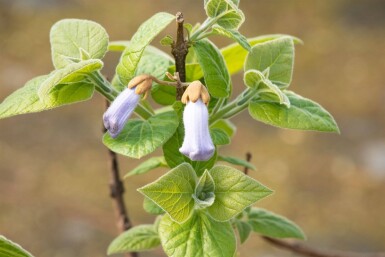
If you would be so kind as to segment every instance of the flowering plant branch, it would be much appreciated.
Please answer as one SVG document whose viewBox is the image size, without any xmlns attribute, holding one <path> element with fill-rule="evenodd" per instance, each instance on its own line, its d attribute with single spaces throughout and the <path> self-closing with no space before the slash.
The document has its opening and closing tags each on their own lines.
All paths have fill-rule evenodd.
<svg viewBox="0 0 385 257">
<path fill-rule="evenodd" d="M 162 156 L 150 157 L 124 177 L 146 173 L 158 167 L 167 167 L 169 172 L 137 190 L 144 196 L 143 208 L 149 213 L 156 215 L 154 223 L 132 227 L 113 240 L 108 249 L 108 254 L 146 251 L 161 245 L 168 256 L 177 257 L 233 257 L 236 251 L 237 243 L 235 232 L 239 235 L 240 243 L 244 243 L 252 232 L 274 238 L 293 238 L 304 239 L 305 235 L 297 225 L 285 218 L 266 210 L 255 207 L 256 202 L 270 195 L 274 191 L 233 166 L 239 166 L 255 169 L 251 163 L 235 157 L 220 155 L 221 146 L 229 144 L 235 132 L 235 126 L 229 119 L 247 109 L 254 120 L 282 128 L 331 132 L 339 132 L 338 127 L 332 116 L 317 103 L 288 90 L 291 83 L 294 64 L 294 47 L 300 40 L 290 35 L 266 35 L 248 39 L 239 32 L 239 28 L 246 19 L 239 6 L 239 0 L 204 0 L 204 7 L 208 18 L 200 25 L 185 24 L 182 14 L 157 13 L 143 23 L 129 41 L 110 41 L 107 33 L 101 25 L 88 20 L 68 19 L 59 21 L 52 27 L 50 35 L 53 62 L 55 70 L 47 75 L 36 77 L 4 100 L 0 105 L 0 118 L 45 110 L 90 99 L 96 91 L 111 103 L 103 116 L 103 123 L 107 131 L 103 137 L 103 142 L 112 152 L 131 158 L 147 157 L 160 147 L 164 151 Z M 103 56 L 109 51 L 118 51 L 122 53 L 111 83 L 101 75 Z M 170 35 L 163 38 L 160 43 L 170 47 L 174 58 L 149 44 L 175 19 L 177 26 L 176 41 Z M 236 42 L 220 50 L 209 38 L 214 35 L 226 36 Z M 232 85 L 231 75 L 243 71 L 243 85 Z M 234 87 L 246 87 L 242 93 L 233 98 L 232 94 Z M 148 96 L 164 107 L 156 109 L 147 101 Z M 130 118 L 135 113 L 139 118 Z"/>
</svg>

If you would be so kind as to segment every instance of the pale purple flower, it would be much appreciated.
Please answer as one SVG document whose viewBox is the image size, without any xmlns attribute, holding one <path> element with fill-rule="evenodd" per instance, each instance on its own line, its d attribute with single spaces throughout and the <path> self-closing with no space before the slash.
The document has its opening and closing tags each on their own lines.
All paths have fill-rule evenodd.
<svg viewBox="0 0 385 257">
<path fill-rule="evenodd" d="M 207 106 L 203 103 L 202 99 L 198 99 L 195 103 L 191 101 L 187 102 L 183 115 L 183 120 L 184 124 L 185 132 L 184 140 L 182 146 L 179 151 L 194 161 L 204 161 L 209 159 L 213 156 L 215 149 L 214 145 L 211 138 L 209 131 L 208 120 L 208 111 Z"/>
<path fill-rule="evenodd" d="M 127 88 L 118 95 L 104 114 L 103 117 L 104 126 L 108 131 L 112 138 L 116 138 L 122 130 L 124 126 L 128 119 L 131 115 L 138 104 L 141 96 L 135 93 L 135 87 L 131 88 Z"/>
</svg>

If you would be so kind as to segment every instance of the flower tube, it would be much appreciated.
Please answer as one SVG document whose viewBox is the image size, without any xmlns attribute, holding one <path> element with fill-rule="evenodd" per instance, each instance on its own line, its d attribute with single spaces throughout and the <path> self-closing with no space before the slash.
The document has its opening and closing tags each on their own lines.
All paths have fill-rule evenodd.
<svg viewBox="0 0 385 257">
<path fill-rule="evenodd" d="M 147 95 L 149 90 L 151 89 L 152 81 L 151 77 L 148 75 L 141 75 L 132 79 L 129 83 L 127 88 L 120 93 L 112 103 L 103 116 L 103 120 L 105 128 L 107 129 L 112 138 L 116 138 L 122 130 L 124 126 L 128 119 L 134 111 L 140 100 L 140 94 L 143 94 Z"/>
<path fill-rule="evenodd" d="M 215 147 L 212 141 L 209 130 L 208 121 L 209 116 L 206 104 L 208 103 L 209 95 L 204 86 L 198 81 L 190 84 L 182 98 L 182 102 L 186 104 L 183 115 L 183 119 L 185 131 L 184 141 L 179 151 L 194 161 L 205 161 L 209 159 L 214 155 Z"/>
</svg>

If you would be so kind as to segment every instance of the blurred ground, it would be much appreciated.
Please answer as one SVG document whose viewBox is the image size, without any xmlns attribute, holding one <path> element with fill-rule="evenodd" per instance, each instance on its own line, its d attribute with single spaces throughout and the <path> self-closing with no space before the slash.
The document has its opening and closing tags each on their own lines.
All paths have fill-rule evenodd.
<svg viewBox="0 0 385 257">
<path fill-rule="evenodd" d="M 300 225 L 308 235 L 308 244 L 320 247 L 362 251 L 385 251 L 385 89 L 384 85 L 385 51 L 385 2 L 380 0 L 361 1 L 357 0 L 319 0 L 315 1 L 295 0 L 274 0 L 266 1 L 241 0 L 241 7 L 248 18 L 241 30 L 247 36 L 275 33 L 286 33 L 301 37 L 306 45 L 297 46 L 293 90 L 320 103 L 334 115 L 343 133 L 338 135 L 276 129 L 251 120 L 246 113 L 234 119 L 239 127 L 233 146 L 220 149 L 224 155 L 234 154 L 240 157 L 249 150 L 253 155 L 253 162 L 259 170 L 250 174 L 277 192 L 268 199 L 261 201 L 259 205 L 289 217 Z M 108 196 L 108 160 L 106 150 L 101 142 L 101 117 L 104 105 L 101 97 L 96 96 L 92 101 L 37 114 L 19 116 L 0 121 L 0 233 L 18 242 L 38 257 L 104 256 L 107 245 L 116 234 L 115 219 L 111 202 Z M 50 26 L 59 19 L 72 17 L 95 20 L 106 28 L 112 40 L 129 39 L 141 22 L 157 11 L 184 11 L 186 21 L 193 23 L 205 19 L 201 1 L 161 0 L 154 1 L 50 0 L 0 0 L 0 100 L 35 76 L 48 73 L 52 68 L 48 38 Z M 135 224 L 153 221 L 151 216 L 145 215 L 141 208 L 141 196 L 134 190 L 164 172 L 160 170 L 148 175 L 139 176 L 126 181 L 127 193 L 126 198 L 130 214 Z M 240 249 L 240 256 L 290 256 L 290 254 L 271 248 L 254 235 Z M 126 172 L 140 162 L 121 158 L 122 172 Z M 117 57 L 108 54 L 106 66 L 112 67 Z M 140 256 L 165 256 L 158 250 Z M 240 76 L 236 76 L 233 84 L 242 87 Z M 223 47 L 230 41 L 215 41 Z"/>
</svg>

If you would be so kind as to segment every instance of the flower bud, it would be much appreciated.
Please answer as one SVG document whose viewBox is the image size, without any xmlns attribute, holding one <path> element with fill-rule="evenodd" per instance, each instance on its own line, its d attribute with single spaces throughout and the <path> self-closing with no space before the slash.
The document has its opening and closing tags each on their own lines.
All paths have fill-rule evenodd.
<svg viewBox="0 0 385 257">
<path fill-rule="evenodd" d="M 181 98 L 182 103 L 187 104 L 189 100 L 190 101 L 194 103 L 198 101 L 198 99 L 202 99 L 203 103 L 207 105 L 210 99 L 210 96 L 205 86 L 199 81 L 194 81 L 188 86 Z"/>
<path fill-rule="evenodd" d="M 118 95 L 104 114 L 103 117 L 104 126 L 108 131 L 112 138 L 116 138 L 123 128 L 128 119 L 131 115 L 139 102 L 140 96 L 135 93 L 135 87 L 131 88 L 127 88 Z"/>
<path fill-rule="evenodd" d="M 211 138 L 209 131 L 208 122 L 208 111 L 207 107 L 204 103 L 200 97 L 195 102 L 191 101 L 188 101 L 183 114 L 183 120 L 184 124 L 185 132 L 184 140 L 182 146 L 179 151 L 194 161 L 204 161 L 209 159 L 213 156 L 215 149 L 214 145 Z"/>
</svg>

